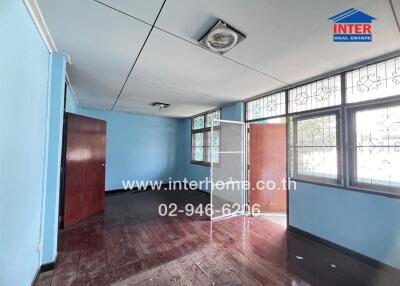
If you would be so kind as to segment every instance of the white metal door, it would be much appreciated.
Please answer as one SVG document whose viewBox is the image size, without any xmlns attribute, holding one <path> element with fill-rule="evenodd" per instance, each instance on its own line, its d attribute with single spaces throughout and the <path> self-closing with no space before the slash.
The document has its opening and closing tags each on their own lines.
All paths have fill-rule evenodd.
<svg viewBox="0 0 400 286">
<path fill-rule="evenodd" d="M 211 184 L 211 197 L 212 211 L 211 220 L 219 219 L 225 217 L 241 214 L 244 206 L 244 127 L 244 123 L 236 121 L 219 120 L 213 119 L 211 129 L 211 166 L 210 170 Z"/>
</svg>

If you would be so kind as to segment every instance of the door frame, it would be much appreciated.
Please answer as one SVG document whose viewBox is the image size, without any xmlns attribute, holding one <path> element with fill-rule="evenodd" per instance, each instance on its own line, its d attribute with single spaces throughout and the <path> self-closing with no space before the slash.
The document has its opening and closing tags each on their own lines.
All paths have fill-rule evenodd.
<svg viewBox="0 0 400 286">
<path fill-rule="evenodd" d="M 245 178 L 246 182 L 250 182 L 250 165 L 249 158 L 250 146 L 249 142 L 250 138 L 250 124 L 257 124 L 257 123 L 261 124 L 261 122 L 270 119 L 285 118 L 286 122 L 286 147 L 285 145 L 286 151 L 286 219 L 287 227 L 289 227 L 289 214 L 290 210 L 289 197 L 289 157 L 289 116 L 285 115 L 280 116 L 276 116 L 269 118 L 263 118 L 249 121 L 245 121 L 245 146 L 244 144 L 245 150 Z M 245 201 L 247 205 L 250 205 L 249 194 L 251 190 L 250 189 L 245 192 Z"/>
<path fill-rule="evenodd" d="M 64 101 L 63 118 L 62 141 L 62 145 L 60 167 L 60 178 L 59 197 L 59 201 L 58 224 L 58 230 L 60 230 L 64 229 L 64 204 L 65 184 L 65 172 L 66 154 L 67 132 L 67 123 L 68 125 L 67 119 L 67 115 L 68 113 L 66 108 L 67 98 L 67 94 L 68 84 L 66 79 L 65 83 L 64 94 Z"/>
</svg>

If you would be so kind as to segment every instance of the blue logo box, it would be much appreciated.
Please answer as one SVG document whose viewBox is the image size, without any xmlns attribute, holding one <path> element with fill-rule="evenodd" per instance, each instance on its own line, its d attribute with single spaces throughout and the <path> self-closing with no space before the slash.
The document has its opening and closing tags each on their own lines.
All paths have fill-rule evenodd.
<svg viewBox="0 0 400 286">
<path fill-rule="evenodd" d="M 334 34 L 333 37 L 333 41 L 336 42 L 371 42 L 372 40 L 372 35 L 370 34 Z"/>
</svg>

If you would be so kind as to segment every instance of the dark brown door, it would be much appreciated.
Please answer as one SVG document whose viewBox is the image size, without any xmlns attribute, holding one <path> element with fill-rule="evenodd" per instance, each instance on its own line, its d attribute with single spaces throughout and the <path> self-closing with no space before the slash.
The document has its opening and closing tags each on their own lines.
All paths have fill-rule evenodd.
<svg viewBox="0 0 400 286">
<path fill-rule="evenodd" d="M 70 226 L 104 209 L 105 179 L 105 162 L 106 140 L 106 122 L 104 121 L 68 113 L 67 116 L 67 134 L 65 172 L 64 211 L 64 227 Z"/>
<path fill-rule="evenodd" d="M 250 124 L 249 141 L 249 164 L 250 190 L 249 194 L 250 204 L 259 204 L 261 212 L 286 212 L 286 184 L 282 184 L 282 180 L 287 178 L 286 161 L 286 124 Z"/>
</svg>

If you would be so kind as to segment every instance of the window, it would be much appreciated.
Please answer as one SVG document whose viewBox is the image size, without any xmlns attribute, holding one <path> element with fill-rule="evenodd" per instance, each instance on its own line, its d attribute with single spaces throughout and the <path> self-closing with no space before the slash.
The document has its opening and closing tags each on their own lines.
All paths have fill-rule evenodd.
<svg viewBox="0 0 400 286">
<path fill-rule="evenodd" d="M 371 188 L 381 190 L 388 190 L 400 187 L 400 105 L 376 105 L 378 106 L 358 109 L 351 111 L 350 119 L 353 127 L 349 130 L 350 134 L 350 146 L 351 178 L 350 183 L 354 186 Z"/>
<path fill-rule="evenodd" d="M 400 94 L 400 57 L 385 61 L 362 68 L 351 71 L 346 73 L 346 102 L 351 103 L 381 98 Z"/>
<path fill-rule="evenodd" d="M 192 118 L 192 152 L 191 159 L 192 163 L 208 165 L 212 162 L 219 163 L 219 157 L 217 153 L 218 152 L 214 152 L 215 156 L 212 161 L 211 158 L 212 148 L 214 148 L 214 151 L 219 150 L 219 121 L 215 122 L 214 127 L 214 138 L 211 138 L 211 128 L 213 119 L 220 119 L 220 110 L 215 110 Z M 213 140 L 213 146 L 211 146 Z"/>
<path fill-rule="evenodd" d="M 335 183 L 339 183 L 340 174 L 339 170 L 340 162 L 339 149 L 338 114 L 332 112 L 328 114 L 318 115 L 310 115 L 291 118 L 289 145 L 291 166 L 291 173 L 294 178 L 320 182 Z"/>
<path fill-rule="evenodd" d="M 339 75 L 317 81 L 301 86 L 294 88 L 289 90 L 289 113 L 292 113 L 322 108 L 333 106 L 341 104 L 341 82 L 340 75 Z"/>
<path fill-rule="evenodd" d="M 285 92 L 280 92 L 250 101 L 246 103 L 246 120 L 253 120 L 263 118 L 273 117 L 285 114 L 286 110 L 286 103 Z"/>
<path fill-rule="evenodd" d="M 400 56 L 339 73 L 325 78 L 300 85 L 269 95 L 246 102 L 246 122 L 278 120 L 285 116 L 288 126 L 288 175 L 294 179 L 318 183 L 336 184 L 353 189 L 380 192 L 400 197 L 400 137 Z"/>
</svg>

